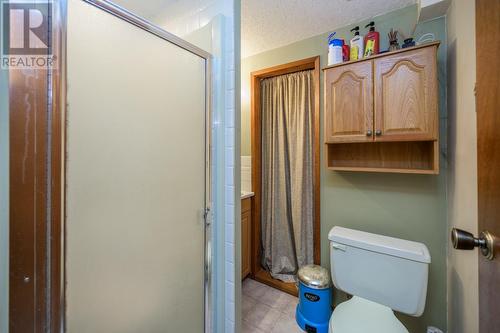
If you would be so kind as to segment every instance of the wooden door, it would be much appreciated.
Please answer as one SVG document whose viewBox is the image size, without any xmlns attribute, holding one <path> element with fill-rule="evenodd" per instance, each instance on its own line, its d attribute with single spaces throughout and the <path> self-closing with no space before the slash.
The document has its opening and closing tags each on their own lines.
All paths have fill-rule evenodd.
<svg viewBox="0 0 500 333">
<path fill-rule="evenodd" d="M 251 200 L 250 198 L 242 200 L 242 204 L 241 227 L 241 254 L 242 280 L 249 274 L 251 270 L 250 266 L 251 244 L 250 240 L 251 232 Z"/>
<path fill-rule="evenodd" d="M 438 93 L 436 65 L 436 57 L 437 45 L 406 52 L 389 57 L 382 57 L 374 60 L 375 135 L 375 141 L 400 141 L 433 140 L 438 139 Z"/>
<path fill-rule="evenodd" d="M 497 52 L 491 52 L 500 48 L 500 1 L 482 0 L 476 0 L 476 98 L 478 150 L 478 231 L 488 231 L 495 236 L 500 237 L 500 96 L 500 63 Z M 489 260 L 480 255 L 479 260 L 479 324 L 481 333 L 489 333 L 500 332 L 500 247 L 497 242 L 497 250 L 494 260 Z"/>
<path fill-rule="evenodd" d="M 325 71 L 325 106 L 326 104 L 325 139 L 325 143 L 342 142 L 364 142 L 373 140 L 373 98 L 372 89 L 373 85 L 372 62 L 366 61 L 364 62 L 331 68 Z"/>
</svg>

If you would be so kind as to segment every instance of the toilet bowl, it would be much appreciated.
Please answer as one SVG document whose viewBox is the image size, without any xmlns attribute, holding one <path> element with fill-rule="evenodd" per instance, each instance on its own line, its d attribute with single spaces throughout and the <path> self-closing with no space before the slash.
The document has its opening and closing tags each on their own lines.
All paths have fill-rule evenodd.
<svg viewBox="0 0 500 333">
<path fill-rule="evenodd" d="M 353 296 L 351 299 L 340 304 L 334 310 L 329 322 L 329 333 L 359 333 L 363 332 L 378 333 L 408 333 L 407 329 L 395 316 L 393 310 L 414 316 L 420 316 L 424 310 L 427 290 L 428 268 L 430 261 L 429 252 L 425 244 L 339 227 L 335 227 L 329 232 L 331 268 L 332 281 L 335 287 Z"/>
</svg>

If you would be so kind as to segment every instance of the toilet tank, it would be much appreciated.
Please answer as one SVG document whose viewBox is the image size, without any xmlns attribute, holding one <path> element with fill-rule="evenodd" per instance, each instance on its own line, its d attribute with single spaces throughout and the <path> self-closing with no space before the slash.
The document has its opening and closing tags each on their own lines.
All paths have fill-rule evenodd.
<svg viewBox="0 0 500 333">
<path fill-rule="evenodd" d="M 421 243 L 384 236 L 336 226 L 330 230 L 328 237 L 330 242 L 331 275 L 335 287 L 348 293 L 387 306 L 394 310 L 414 316 L 419 316 L 424 312 L 426 298 L 428 278 L 428 267 L 431 261 L 430 255 L 426 246 Z"/>
</svg>

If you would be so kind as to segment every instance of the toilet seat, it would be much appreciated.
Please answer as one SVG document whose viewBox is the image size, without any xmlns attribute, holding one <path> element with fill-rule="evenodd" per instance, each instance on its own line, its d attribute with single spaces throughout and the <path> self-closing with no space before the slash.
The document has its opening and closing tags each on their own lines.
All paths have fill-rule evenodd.
<svg viewBox="0 0 500 333">
<path fill-rule="evenodd" d="M 329 324 L 329 333 L 362 333 L 366 332 L 375 333 L 409 333 L 402 323 L 396 317 L 391 309 L 387 307 L 360 297 L 354 296 L 353 298 L 338 305 L 333 312 Z"/>
</svg>

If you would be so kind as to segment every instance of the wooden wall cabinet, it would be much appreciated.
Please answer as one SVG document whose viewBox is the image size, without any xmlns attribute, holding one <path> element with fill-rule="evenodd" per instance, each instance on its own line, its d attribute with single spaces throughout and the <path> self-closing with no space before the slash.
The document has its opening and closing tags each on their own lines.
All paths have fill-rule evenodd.
<svg viewBox="0 0 500 333">
<path fill-rule="evenodd" d="M 439 41 L 428 44 L 378 55 L 365 59 L 331 66 L 324 69 L 325 91 L 324 138 L 326 146 L 326 160 L 328 168 L 334 170 L 414 173 L 435 174 L 439 173 L 439 120 L 437 66 L 437 51 Z"/>
<path fill-rule="evenodd" d="M 250 274 L 251 270 L 251 225 L 252 221 L 251 210 L 251 198 L 246 198 L 241 201 L 241 263 L 242 273 L 241 271 L 242 280 Z"/>
</svg>

